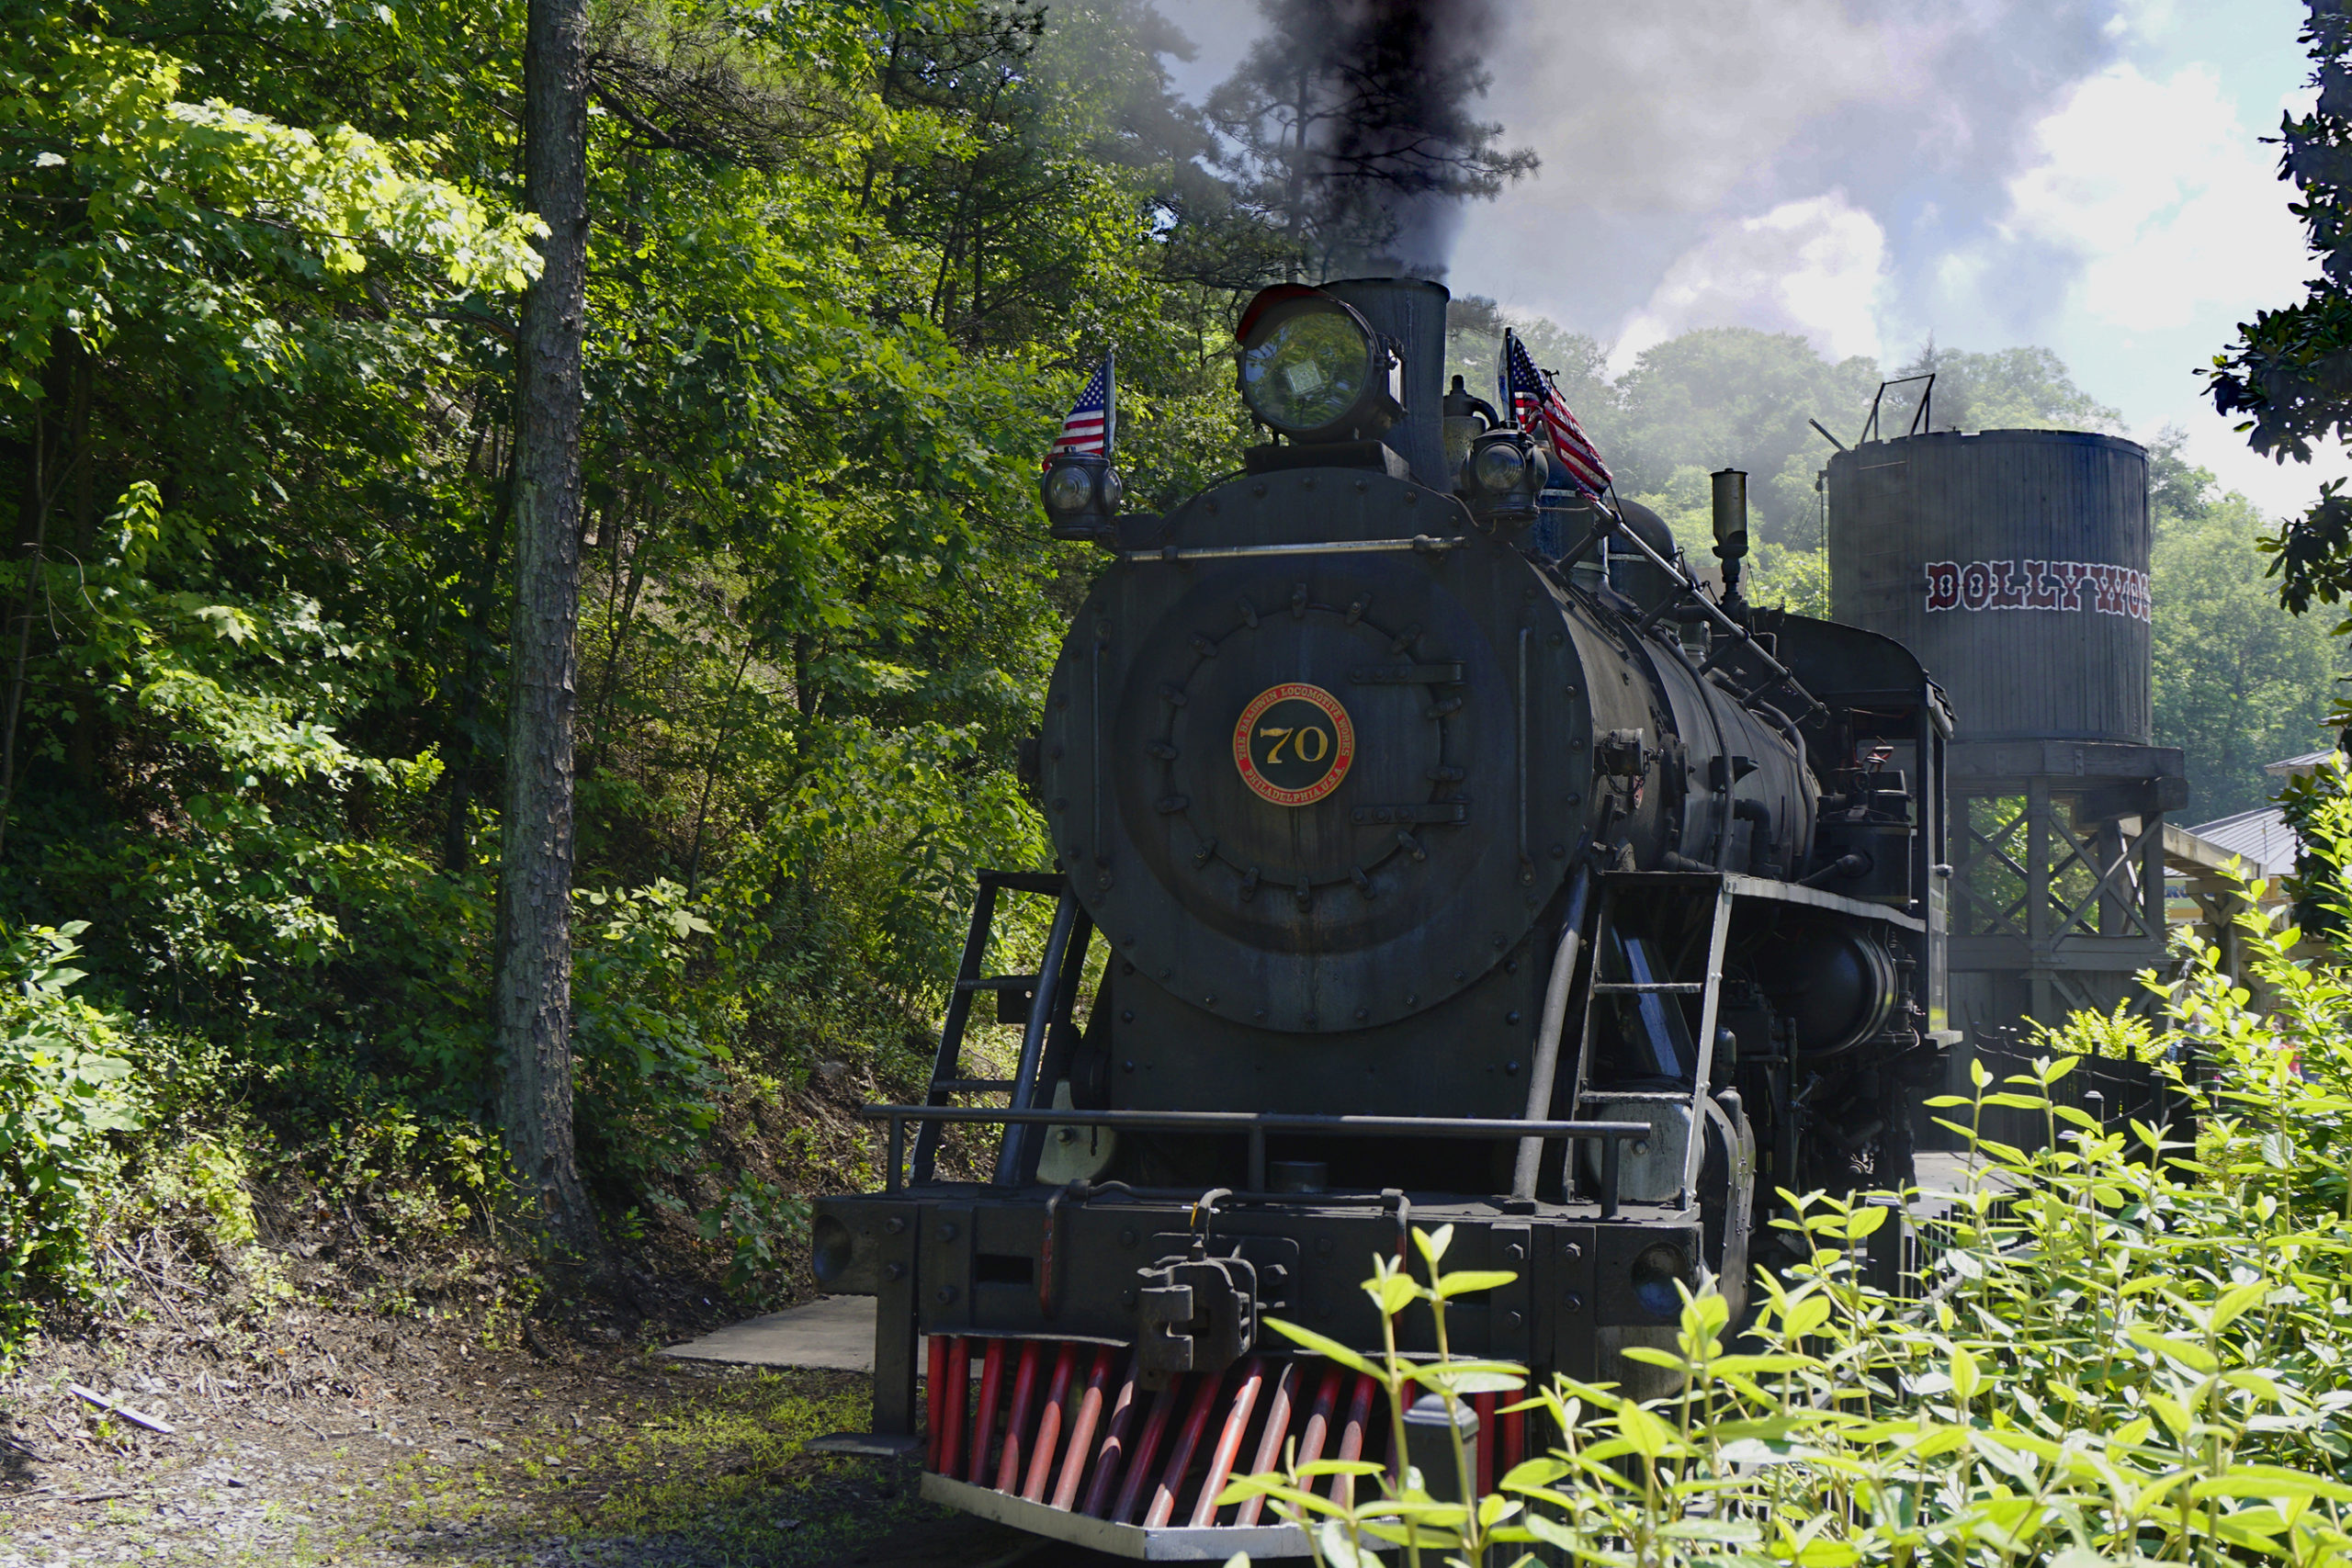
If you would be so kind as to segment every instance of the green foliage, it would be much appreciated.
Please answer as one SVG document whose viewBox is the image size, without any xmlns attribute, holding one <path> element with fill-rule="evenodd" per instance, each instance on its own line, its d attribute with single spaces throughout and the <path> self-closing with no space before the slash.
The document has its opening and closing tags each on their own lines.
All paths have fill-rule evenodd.
<svg viewBox="0 0 2352 1568">
<path fill-rule="evenodd" d="M 1690 465 L 1703 472 L 1732 466 L 1748 471 L 1757 536 L 1764 542 L 1813 548 L 1818 540 L 1818 500 L 1811 481 L 1830 450 L 1806 422 L 1812 417 L 1838 429 L 1865 409 L 1881 375 L 1875 362 L 1859 356 L 1833 365 L 1822 359 L 1802 335 L 1722 327 L 1690 332 L 1644 351 L 1617 383 L 1619 410 L 1594 435 L 1617 474 L 1620 492 L 1636 500 L 1668 488 L 1677 467 Z"/>
<path fill-rule="evenodd" d="M 1890 436 L 1911 429 L 1923 393 L 1928 400 L 1926 428 L 1935 430 L 2069 429 L 2121 432 L 2124 423 L 2120 411 L 2100 403 L 2074 385 L 2069 370 L 2052 351 L 2040 346 L 2019 346 L 1991 353 L 1973 353 L 1942 347 L 1931 342 L 1892 374 L 1898 378 L 1934 375 L 1932 388 L 1917 385 L 1889 389 L 1881 412 L 1880 433 Z"/>
<path fill-rule="evenodd" d="M 2296 871 L 2284 883 L 2301 929 L 2339 945 L 2352 918 L 2352 881 L 2347 881 L 2347 868 L 2352 868 L 2352 767 L 2340 751 L 2329 754 L 2318 768 L 2289 781 L 2279 793 L 2280 812 L 2299 844 Z"/>
<path fill-rule="evenodd" d="M 114 1162 L 104 1134 L 134 1130 L 143 1120 L 131 1062 L 122 1053 L 124 1021 L 70 993 L 84 973 L 71 967 L 82 925 L 36 927 L 7 933 L 0 953 L 6 987 L 0 998 L 0 1355 L 34 1319 L 41 1302 L 85 1287 L 90 1262 L 90 1238 Z"/>
<path fill-rule="evenodd" d="M 187 63 L 108 33 L 85 12 L 38 7 L 19 15 L 0 44 L 0 131 L 12 150 L 10 220 L 0 224 L 0 249 L 9 259 L 0 313 L 10 324 L 0 367 L 0 399 L 33 400 L 61 331 L 93 349 L 172 319 L 178 353 L 201 355 L 215 374 L 240 380 L 300 375 L 305 335 L 271 308 L 275 284 L 342 292 L 379 256 L 413 257 L 451 288 L 515 288 L 537 271 L 536 220 L 515 212 L 495 217 L 473 191 L 424 173 L 436 159 L 429 145 L 382 141 L 344 125 L 307 131 L 216 97 L 197 103 L 182 96 Z"/>
<path fill-rule="evenodd" d="M 201 1235 L 216 1256 L 230 1256 L 260 1239 L 249 1186 L 254 1173 L 246 1152 L 233 1137 L 200 1132 L 175 1145 L 149 1149 L 138 1176 L 138 1190 L 157 1221 Z"/>
<path fill-rule="evenodd" d="M 800 1262 L 813 1207 L 806 1198 L 790 1194 L 754 1175 L 742 1175 L 719 1201 L 698 1216 L 698 1233 L 706 1242 L 728 1241 L 733 1250 L 725 1281 L 733 1290 L 753 1293 L 769 1287 Z"/>
<path fill-rule="evenodd" d="M 2245 416 L 2237 426 L 2256 453 L 2309 462 L 2316 443 L 2352 439 L 2352 376 L 2347 376 L 2347 351 L 2352 348 L 2352 275 L 2345 265 L 2352 238 L 2352 103 L 2344 91 L 2352 64 L 2352 17 L 2326 0 L 2311 0 L 2301 35 L 2323 90 L 2309 113 L 2282 115 L 2280 175 L 2296 188 L 2290 209 L 2302 222 L 2313 260 L 2302 299 L 2281 308 L 2259 310 L 2213 362 L 2209 387 L 2218 412 Z M 2290 519 L 2270 541 L 2281 602 L 2299 614 L 2315 603 L 2336 605 L 2352 587 L 2352 499 L 2332 479 L 2301 518 Z"/>
<path fill-rule="evenodd" d="M 1366 1548 L 1403 1545 L 1407 1561 L 1529 1562 L 1536 1547 L 1596 1562 L 1784 1564 L 2328 1562 L 2352 1552 L 2352 1422 L 2344 1324 L 2352 1316 L 2352 992 L 2334 963 L 2296 957 L 2302 932 L 2249 909 L 2239 921 L 2270 1006 L 2257 1011 L 2205 948 L 2163 993 L 2157 1056 L 2199 1055 L 2210 1071 L 2194 1148 L 2143 1123 L 2110 1132 L 2050 1093 L 2080 1057 L 2112 1043 L 2106 1021 L 2081 1016 L 2031 1071 L 1935 1102 L 1970 1136 L 1990 1177 L 1954 1195 L 1917 1298 L 1894 1299 L 1867 1284 L 1858 1252 L 1894 1211 L 1877 1201 L 1791 1199 L 1805 1259 L 1780 1274 L 1759 1269 L 1758 1317 L 1735 1341 L 1725 1303 L 1711 1286 L 1686 1300 L 1673 1347 L 1626 1352 L 1668 1375 L 1672 1391 L 1651 1400 L 1558 1378 L 1520 1406 L 1547 1416 L 1553 1441 L 1469 1507 L 1433 1499 L 1473 1493 L 1465 1454 L 1444 1488 L 1416 1472 L 1349 1507 L 1307 1491 L 1329 1463 L 1235 1481 L 1227 1498 L 1262 1494 L 1307 1528 L 1318 1562 L 1363 1568 Z M 1305 1348 L 1372 1371 L 1392 1393 L 1510 1385 L 1519 1369 L 1450 1359 L 1368 1359 L 1283 1325 Z M 1441 1274 L 1444 1233 L 1421 1237 L 1427 1284 L 1383 1258 L 1365 1287 L 1387 1317 L 1427 1306 L 1491 1281 Z M 2060 1136 L 2030 1154 L 1973 1134 L 1988 1106 L 2041 1112 Z M 2351 823 L 2352 774 L 2339 773 L 2326 791 Z M 2330 855 L 2352 856 L 2352 831 L 2328 840 Z"/>
<path fill-rule="evenodd" d="M 688 943 L 713 928 L 687 905 L 678 885 L 660 881 L 648 889 L 609 895 L 585 890 L 575 895 L 593 920 L 574 955 L 573 985 L 576 1100 L 580 1133 L 591 1164 L 628 1195 L 652 1178 L 683 1169 L 719 1118 L 732 1052 L 717 1034 L 730 1021 L 707 999 L 695 996 L 685 972 Z"/>
<path fill-rule="evenodd" d="M 1828 575 L 1826 552 L 1816 544 L 1796 546 L 1754 539 L 1739 581 L 1743 596 L 1752 604 L 1781 608 L 1804 616 L 1828 615 Z M 1634 499 L 1656 511 L 1668 525 L 1690 565 L 1704 581 L 1720 585 L 1723 566 L 1713 554 L 1712 471 L 1690 463 L 1675 468 L 1662 488 Z"/>
<path fill-rule="evenodd" d="M 2186 820 L 2200 821 L 2259 807 L 2272 793 L 2264 765 L 2310 750 L 2323 738 L 2340 651 L 2320 622 L 2291 615 L 2278 604 L 2259 543 L 2264 522 L 2242 495 L 2214 496 L 2211 476 L 2179 460 L 2177 433 L 2171 433 L 2152 453 L 2154 728 L 2161 743 L 2182 746 L 2191 793 Z"/>
<path fill-rule="evenodd" d="M 920 6 L 639 5 L 600 17 L 589 154 L 594 208 L 579 753 L 578 1131 L 593 1189 L 617 1213 L 680 1209 L 747 1293 L 773 1288 L 803 1219 L 797 1198 L 718 1159 L 752 1092 L 800 1083 L 819 1058 L 910 1071 L 906 1040 L 935 1019 L 973 868 L 1043 862 L 1039 828 L 1012 775 L 1086 554 L 1042 535 L 1034 466 L 1091 360 L 1118 349 L 1124 464 L 1139 498 L 1179 496 L 1233 467 L 1243 434 L 1224 356 L 1234 288 L 1255 281 L 1264 230 L 1204 161 L 1215 141 L 1167 83 L 1168 23 L 1132 0 L 1041 10 L 946 1 Z M 51 9 L 0 40 L 0 117 L 17 157 L 0 224 L 9 327 L 0 364 L 0 478 L 36 550 L 0 564 L 15 746 L 0 745 L 0 911 L 19 926 L 86 919 L 90 996 L 141 1022 L 138 1059 L 156 1063 L 157 1130 L 117 1153 L 148 1195 L 124 1211 L 242 1243 L 228 1193 L 263 1180 L 311 1182 L 427 1235 L 503 1214 L 488 1032 L 507 603 L 514 292 L 537 265 L 518 190 L 522 5 L 265 6 L 240 0 L 161 0 L 134 13 Z"/>
<path fill-rule="evenodd" d="M 2030 1020 L 2037 1043 L 2052 1051 L 2154 1064 L 2165 1061 L 2166 1045 L 2158 1030 L 2143 1013 L 2132 1010 L 2136 998 L 2125 998 L 2107 1014 L 2086 1009 L 2072 1013 L 2065 1026 L 2057 1030 Z"/>
</svg>

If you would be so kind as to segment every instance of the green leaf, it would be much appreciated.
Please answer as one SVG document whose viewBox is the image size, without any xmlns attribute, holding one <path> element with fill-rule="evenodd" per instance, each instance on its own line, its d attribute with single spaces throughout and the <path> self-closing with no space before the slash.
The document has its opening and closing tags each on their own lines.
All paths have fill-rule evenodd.
<svg viewBox="0 0 2352 1568">
<path fill-rule="evenodd" d="M 1574 1554 L 1571 1560 L 1580 1560 L 1584 1555 L 1585 1543 L 1582 1538 L 1564 1524 L 1546 1516 L 1531 1512 L 1522 1517 L 1521 1523 L 1524 1529 L 1539 1540 L 1556 1549 Z"/>
<path fill-rule="evenodd" d="M 2209 1374 L 2218 1371 L 2219 1362 L 2213 1355 L 2202 1347 L 2174 1337 L 2165 1336 L 2136 1324 L 2126 1330 L 2128 1337 L 2143 1348 L 2174 1359 L 2199 1373 Z"/>
<path fill-rule="evenodd" d="M 1823 1364 L 1817 1358 L 1787 1354 L 1735 1354 L 1716 1358 L 1707 1364 L 1711 1372 L 1722 1377 L 1747 1377 L 1763 1374 L 1794 1371 L 1818 1367 Z"/>
<path fill-rule="evenodd" d="M 1796 1297 L 1789 1303 L 1781 1325 L 1784 1334 L 1792 1338 L 1801 1337 L 1812 1335 L 1826 1323 L 1832 1312 L 1832 1303 L 1826 1294 L 1815 1292 Z"/>
<path fill-rule="evenodd" d="M 1949 1358 L 1949 1373 L 1954 1396 L 1963 1402 L 1972 1399 L 1981 1385 L 1980 1374 L 1974 1357 L 1964 1348 L 1956 1344 L 1951 1347 Z"/>
<path fill-rule="evenodd" d="M 1400 1270 L 1383 1274 L 1365 1283 L 1365 1290 L 1378 1306 L 1384 1316 L 1394 1317 L 1419 1296 L 1420 1292 L 1410 1278 Z"/>
<path fill-rule="evenodd" d="M 1451 1361 L 1418 1364 L 1407 1371 L 1408 1380 L 1438 1392 L 1464 1395 L 1490 1393 L 1516 1393 L 1527 1384 L 1526 1370 L 1512 1363 L 1498 1361 Z"/>
<path fill-rule="evenodd" d="M 1766 1466 L 1805 1461 L 1819 1458 L 1823 1450 L 1815 1447 L 1776 1439 L 1755 1438 L 1742 1438 L 1722 1444 L 1721 1453 L 1725 1463 L 1741 1466 Z"/>
<path fill-rule="evenodd" d="M 1532 1487 L 1545 1487 L 1570 1472 L 1570 1466 L 1548 1456 L 1522 1461 L 1500 1478 L 1498 1484 L 1508 1490 L 1520 1490 Z"/>
<path fill-rule="evenodd" d="M 1695 1353 L 1702 1349 L 1729 1324 L 1729 1303 L 1716 1290 L 1707 1289 L 1688 1297 L 1683 1303 L 1679 1325 L 1681 1341 Z"/>
<path fill-rule="evenodd" d="M 2352 1503 L 2352 1484 L 2278 1465 L 2245 1463 L 2233 1465 L 2222 1475 L 2196 1482 L 2191 1495 L 2199 1499 L 2214 1496 L 2240 1496 L 2271 1498 L 2314 1497 L 2340 1503 Z"/>
<path fill-rule="evenodd" d="M 1729 1544 L 1750 1544 L 1762 1540 L 1762 1530 L 1753 1524 L 1726 1520 L 1688 1518 L 1662 1526 L 1657 1533 L 1663 1539 L 1698 1540 Z"/>
<path fill-rule="evenodd" d="M 2218 1332 L 2251 1308 L 2263 1303 L 2268 1288 L 2265 1282 L 2254 1282 L 2237 1286 L 2223 1293 L 2215 1303 L 2208 1325 L 2210 1331 Z"/>
<path fill-rule="evenodd" d="M 1512 1270 L 1461 1270 L 1440 1275 L 1433 1289 L 1438 1299 L 1444 1300 L 1462 1294 L 1498 1289 L 1514 1282 L 1519 1276 Z"/>
<path fill-rule="evenodd" d="M 1310 1352 L 1325 1357 L 1356 1372 L 1379 1378 L 1384 1375 L 1369 1359 L 1341 1343 L 1304 1326 L 1281 1318 L 1270 1316 L 1265 1320 L 1268 1325 Z"/>
<path fill-rule="evenodd" d="M 1671 1430 L 1654 1415 L 1635 1404 L 1628 1403 L 1620 1406 L 1614 1423 L 1626 1442 L 1645 1459 L 1656 1460 L 1670 1450 L 1679 1450 L 1680 1444 Z"/>
</svg>

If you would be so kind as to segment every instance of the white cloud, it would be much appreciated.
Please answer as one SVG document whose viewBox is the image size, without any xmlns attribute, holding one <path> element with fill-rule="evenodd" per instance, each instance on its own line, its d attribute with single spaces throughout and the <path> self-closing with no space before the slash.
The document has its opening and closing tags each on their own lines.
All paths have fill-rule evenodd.
<svg viewBox="0 0 2352 1568">
<path fill-rule="evenodd" d="M 2275 157 L 2244 125 L 2211 67 L 2192 64 L 2160 81 L 2121 63 L 2087 79 L 2034 130 L 2040 157 L 2008 183 L 2009 210 L 1997 225 L 1996 245 L 2021 241 L 2054 248 L 2078 261 L 2067 309 L 2131 333 L 2159 331 L 2252 310 L 2296 296 L 2306 267 L 2303 240 L 2274 177 Z M 1994 264 L 1983 280 L 1996 282 L 2001 269 Z"/>
<path fill-rule="evenodd" d="M 1913 36 L 1877 24 L 1843 0 L 1678 0 L 1675 5 L 1589 6 L 1548 3 L 1511 7 L 1509 44 L 1487 62 L 1497 75 L 1490 108 L 1508 126 L 1509 141 L 1534 145 L 1548 161 L 1544 185 L 1559 203 L 1621 212 L 1709 212 L 1811 126 L 1846 103 L 1891 101 L 1904 95 L 1907 73 L 1896 57 Z"/>
<path fill-rule="evenodd" d="M 2155 426 L 2177 423 L 2188 433 L 2182 454 L 2189 462 L 2211 470 L 2222 490 L 2241 491 L 2270 520 L 2304 512 L 2316 499 L 2323 484 L 2331 479 L 2352 478 L 2352 455 L 2339 447 L 2319 445 L 2312 463 L 2276 463 L 2253 452 L 2239 434 L 2207 405 L 2185 418 L 2155 422 Z M 2156 427 L 2134 429 L 2134 439 L 2150 440 L 2159 432 Z"/>
<path fill-rule="evenodd" d="M 1876 219 L 1850 203 L 1842 190 L 1781 204 L 1758 217 L 1719 221 L 1701 241 L 1670 264 L 1645 304 L 1626 320 L 1617 335 L 1614 367 L 1622 371 L 1644 349 L 1684 331 L 1701 327 L 1737 325 L 1801 333 L 1831 359 L 1878 353 L 1882 347 L 1876 312 L 1887 281 L 1887 236 Z"/>
</svg>

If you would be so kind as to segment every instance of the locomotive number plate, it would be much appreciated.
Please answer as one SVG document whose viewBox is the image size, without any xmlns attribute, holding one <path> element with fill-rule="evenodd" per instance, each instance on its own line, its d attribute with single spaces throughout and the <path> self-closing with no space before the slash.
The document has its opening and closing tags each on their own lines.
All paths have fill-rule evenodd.
<svg viewBox="0 0 2352 1568">
<path fill-rule="evenodd" d="M 1356 750 L 1352 722 L 1341 703 L 1325 689 L 1308 683 L 1286 682 L 1265 689 L 1245 707 L 1233 731 L 1232 747 L 1236 766 L 1247 785 L 1261 797 L 1278 806 L 1297 807 L 1318 801 L 1335 791 L 1349 772 Z"/>
</svg>

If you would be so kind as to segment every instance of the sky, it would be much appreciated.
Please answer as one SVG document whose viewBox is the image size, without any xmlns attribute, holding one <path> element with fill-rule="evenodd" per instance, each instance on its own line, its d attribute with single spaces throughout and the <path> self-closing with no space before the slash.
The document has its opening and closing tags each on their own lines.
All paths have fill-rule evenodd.
<svg viewBox="0 0 2352 1568">
<path fill-rule="evenodd" d="M 1543 159 L 1541 172 L 1466 215 L 1447 283 L 1594 335 L 1622 369 L 1645 346 L 1693 327 L 1736 325 L 1802 333 L 1826 355 L 1871 355 L 1893 367 L 1928 341 L 1970 351 L 2042 344 L 2062 355 L 2085 391 L 2120 411 L 2137 438 L 2179 425 L 2190 457 L 2272 513 L 2299 511 L 2348 462 L 2278 466 L 2255 457 L 2203 398 L 2198 376 L 2256 310 L 2298 299 L 2308 262 L 2271 145 L 2282 110 L 2310 101 L 2298 0 L 1494 0 L 1500 20 L 1487 113 Z M 1256 0 L 1159 0 L 1160 10 L 1195 42 L 1195 59 L 1170 62 L 1180 89 L 1197 96 L 1232 70 L 1260 26 Z M 1862 423 L 1860 410 L 1821 410 L 1822 422 L 1844 436 Z"/>
</svg>

